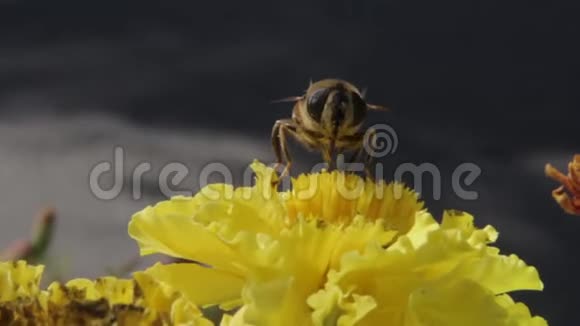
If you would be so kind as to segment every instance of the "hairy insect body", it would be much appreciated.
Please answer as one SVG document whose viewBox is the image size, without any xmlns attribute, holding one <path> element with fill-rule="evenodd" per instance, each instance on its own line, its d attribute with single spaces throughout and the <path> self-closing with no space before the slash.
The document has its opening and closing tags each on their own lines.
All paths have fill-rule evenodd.
<svg viewBox="0 0 580 326">
<path fill-rule="evenodd" d="M 311 84 L 304 95 L 287 99 L 295 102 L 291 119 L 283 119 L 275 122 L 272 132 L 272 144 L 279 164 L 287 163 L 283 175 L 288 173 L 292 162 L 287 147 L 287 139 L 290 135 L 310 150 L 317 150 L 321 152 L 324 160 L 331 168 L 334 155 L 346 151 L 354 151 L 353 161 L 363 155 L 365 135 L 361 130 L 368 110 L 385 109 L 379 106 L 368 104 L 364 101 L 362 94 L 356 87 L 348 82 L 337 79 L 326 79 Z M 364 162 L 368 164 L 369 158 L 367 157 Z"/>
</svg>

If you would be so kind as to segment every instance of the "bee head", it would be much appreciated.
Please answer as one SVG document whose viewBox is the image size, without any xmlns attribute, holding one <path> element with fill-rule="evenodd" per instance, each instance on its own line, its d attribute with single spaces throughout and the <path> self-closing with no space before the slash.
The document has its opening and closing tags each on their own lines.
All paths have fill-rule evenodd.
<svg viewBox="0 0 580 326">
<path fill-rule="evenodd" d="M 341 127 L 352 127 L 360 125 L 363 121 L 367 110 L 367 105 L 360 93 L 354 86 L 344 81 L 336 80 L 322 80 L 311 85 L 308 90 L 306 96 L 306 107 L 308 115 L 314 120 L 326 128 L 336 130 Z"/>
</svg>

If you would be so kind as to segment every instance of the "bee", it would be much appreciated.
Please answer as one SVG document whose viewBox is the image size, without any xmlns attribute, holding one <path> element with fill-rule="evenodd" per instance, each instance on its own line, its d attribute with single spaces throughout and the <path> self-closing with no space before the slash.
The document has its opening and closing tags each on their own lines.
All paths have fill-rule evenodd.
<svg viewBox="0 0 580 326">
<path fill-rule="evenodd" d="M 292 164 L 292 160 L 288 150 L 287 139 L 291 136 L 311 151 L 316 150 L 320 151 L 325 162 L 332 169 L 334 156 L 345 151 L 353 151 L 353 156 L 349 161 L 355 161 L 365 156 L 364 161 L 368 174 L 368 169 L 371 159 L 370 155 L 365 154 L 364 142 L 369 139 L 374 144 L 374 130 L 370 129 L 363 131 L 362 128 L 365 117 L 368 110 L 388 110 L 384 107 L 368 103 L 364 100 L 364 96 L 359 89 L 347 81 L 336 79 L 324 79 L 310 84 L 304 95 L 279 100 L 283 102 L 294 102 L 292 118 L 277 120 L 272 128 L 272 144 L 277 160 L 277 167 L 285 163 L 286 165 L 281 176 L 288 175 Z"/>
</svg>

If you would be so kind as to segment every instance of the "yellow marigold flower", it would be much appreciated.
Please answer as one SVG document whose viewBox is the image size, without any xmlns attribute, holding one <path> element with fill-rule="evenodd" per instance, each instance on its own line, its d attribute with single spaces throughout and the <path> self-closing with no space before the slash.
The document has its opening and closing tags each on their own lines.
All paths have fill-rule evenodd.
<svg viewBox="0 0 580 326">
<path fill-rule="evenodd" d="M 506 316 L 501 321 L 526 319 L 520 308 L 512 308 L 508 301 L 495 295 L 517 289 L 538 289 L 542 287 L 536 271 L 515 257 L 504 259 L 496 249 L 485 246 L 497 236 L 491 226 L 478 231 L 465 219 L 445 219 L 442 225 L 437 224 L 423 208 L 417 194 L 399 184 L 377 183 L 337 171 L 304 175 L 292 180 L 292 191 L 277 192 L 278 176 L 273 170 L 255 162 L 252 166 L 257 176 L 255 186 L 236 188 L 226 184 L 216 184 L 205 187 L 194 197 L 176 197 L 135 213 L 129 225 L 129 234 L 138 242 L 142 254 L 161 253 L 197 262 L 165 265 L 157 264 L 145 272 L 154 279 L 179 291 L 188 299 L 203 306 L 219 304 L 223 309 L 240 308 L 233 316 L 225 315 L 221 325 L 351 325 L 356 324 L 427 325 L 428 318 L 438 318 L 439 312 L 450 315 L 450 325 L 459 325 L 463 313 L 448 306 L 460 291 L 464 292 L 465 307 L 488 309 L 489 305 Z M 465 313 L 466 318 L 480 316 L 471 310 Z M 434 286 L 434 292 L 424 292 L 429 286 Z M 487 277 L 486 268 L 494 273 Z"/>
<path fill-rule="evenodd" d="M 63 284 L 55 282 L 50 285 L 47 291 L 40 291 L 38 285 L 43 267 L 27 265 L 24 261 L 14 263 L 0 263 L 0 274 L 3 280 L 0 287 L 2 298 L 0 302 L 0 324 L 74 325 L 198 325 L 207 326 L 213 324 L 202 316 L 198 307 L 176 292 L 157 282 L 144 273 L 135 273 L 135 279 L 119 279 L 112 277 L 104 277 L 93 281 L 86 279 L 75 279 Z"/>
<path fill-rule="evenodd" d="M 580 215 L 580 154 L 576 154 L 572 162 L 569 163 L 568 168 L 568 175 L 565 175 L 559 171 L 550 164 L 546 164 L 545 169 L 546 175 L 552 179 L 562 184 L 563 185 L 553 190 L 552 195 L 556 201 L 567 213 L 575 215 Z"/>
<path fill-rule="evenodd" d="M 365 182 L 358 177 L 337 172 L 313 174 L 293 180 L 293 191 L 278 193 L 273 185 L 278 182 L 276 172 L 255 162 L 252 166 L 258 177 L 255 186 L 235 189 L 230 185 L 218 184 L 208 186 L 193 198 L 177 197 L 146 208 L 133 216 L 129 226 L 129 234 L 138 241 L 143 255 L 158 252 L 199 262 L 203 264 L 156 265 L 147 272 L 155 278 L 180 290 L 194 302 L 203 305 L 221 304 L 225 308 L 232 308 L 245 302 L 248 306 L 246 318 L 249 322 L 277 325 L 303 325 L 309 320 L 310 309 L 306 303 L 307 297 L 318 290 L 325 281 L 328 270 L 336 267 L 343 253 L 353 250 L 362 250 L 370 241 L 381 246 L 390 244 L 399 232 L 404 232 L 412 225 L 416 215 L 422 208 L 416 194 L 399 184 Z"/>
<path fill-rule="evenodd" d="M 362 252 L 351 252 L 344 255 L 339 270 L 331 271 L 324 289 L 308 298 L 308 302 L 313 309 L 313 317 L 315 325 L 384 325 L 548 325 L 541 317 L 533 317 L 522 303 L 514 303 L 506 293 L 515 290 L 541 290 L 543 285 L 535 268 L 528 266 L 515 255 L 507 256 L 500 255 L 498 249 L 487 245 L 497 239 L 497 232 L 491 227 L 475 229 L 472 215 L 459 212 L 446 212 L 440 225 L 428 214 L 418 215 L 418 220 L 412 229 L 387 248 L 369 246 Z"/>
</svg>

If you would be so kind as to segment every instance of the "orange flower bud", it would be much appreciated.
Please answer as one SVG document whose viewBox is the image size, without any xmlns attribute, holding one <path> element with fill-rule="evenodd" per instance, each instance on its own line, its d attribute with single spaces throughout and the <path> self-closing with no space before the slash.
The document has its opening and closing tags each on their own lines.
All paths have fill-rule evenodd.
<svg viewBox="0 0 580 326">
<path fill-rule="evenodd" d="M 552 196 L 563 209 L 567 213 L 575 215 L 580 215 L 580 154 L 575 154 L 573 161 L 568 164 L 569 173 L 565 175 L 550 164 L 546 164 L 545 169 L 546 175 L 552 179 L 562 184 L 561 186 L 552 191 Z"/>
</svg>

